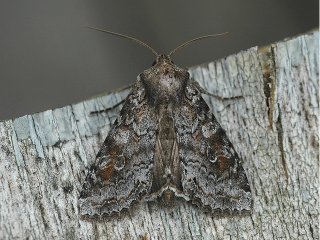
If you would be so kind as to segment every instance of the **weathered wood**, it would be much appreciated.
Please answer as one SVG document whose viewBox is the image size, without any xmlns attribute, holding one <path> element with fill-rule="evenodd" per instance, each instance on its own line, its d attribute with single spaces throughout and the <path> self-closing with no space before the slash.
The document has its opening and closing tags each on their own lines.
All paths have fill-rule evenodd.
<svg viewBox="0 0 320 240">
<path fill-rule="evenodd" d="M 212 216 L 203 212 L 189 203 L 181 202 L 171 209 L 162 207 L 156 203 L 148 204 L 140 204 L 134 209 L 116 218 L 100 221 L 92 221 L 82 220 L 78 214 L 77 200 L 85 175 L 120 108 L 119 107 L 102 114 L 90 115 L 90 112 L 110 107 L 116 104 L 128 94 L 128 90 L 118 92 L 57 109 L 0 122 L 0 239 L 281 239 L 319 239 L 318 224 L 319 210 L 318 206 L 319 182 L 319 134 L 318 130 L 319 112 L 318 86 L 319 70 L 319 32 L 314 32 L 262 48 L 253 48 L 211 63 L 195 67 L 190 70 L 194 78 L 210 92 L 225 97 L 243 95 L 243 99 L 222 101 L 217 99 L 206 97 L 215 115 L 228 134 L 236 149 L 243 159 L 253 194 L 254 206 L 252 215 L 227 217 Z"/>
</svg>

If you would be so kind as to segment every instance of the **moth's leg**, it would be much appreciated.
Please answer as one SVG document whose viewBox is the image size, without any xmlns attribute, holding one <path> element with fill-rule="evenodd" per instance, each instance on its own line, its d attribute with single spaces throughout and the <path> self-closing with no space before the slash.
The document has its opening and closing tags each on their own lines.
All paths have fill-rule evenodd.
<svg viewBox="0 0 320 240">
<path fill-rule="evenodd" d="M 240 95 L 229 97 L 224 97 L 220 96 L 210 93 L 205 90 L 203 91 L 199 91 L 203 94 L 207 94 L 205 95 L 211 96 L 222 101 L 227 100 L 241 99 L 244 97 Z"/>
<path fill-rule="evenodd" d="M 111 107 L 104 109 L 96 111 L 91 111 L 90 113 L 91 115 L 95 114 L 99 114 L 103 112 L 106 112 L 115 108 L 124 103 L 126 99 L 122 99 L 122 100 Z"/>
<path fill-rule="evenodd" d="M 125 102 L 126 98 L 123 99 L 119 102 L 111 107 L 104 109 L 96 111 L 91 111 L 90 114 L 99 114 L 103 112 L 106 112 L 113 109 L 117 107 Z M 132 88 L 133 84 L 131 84 L 129 85 L 124 87 L 118 90 L 121 91 L 119 90 L 124 90 Z"/>
<path fill-rule="evenodd" d="M 222 101 L 227 100 L 239 99 L 243 98 L 243 96 L 239 96 L 225 97 L 220 96 L 213 94 L 202 88 L 198 82 L 196 81 L 194 81 L 194 85 L 195 83 L 197 88 L 200 92 L 200 93 L 205 94 L 209 96 L 216 97 L 214 98 L 218 99 Z"/>
</svg>

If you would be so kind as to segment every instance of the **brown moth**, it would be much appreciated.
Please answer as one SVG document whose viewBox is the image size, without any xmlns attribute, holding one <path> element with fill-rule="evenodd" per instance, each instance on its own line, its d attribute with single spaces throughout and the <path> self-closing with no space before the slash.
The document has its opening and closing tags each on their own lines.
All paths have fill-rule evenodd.
<svg viewBox="0 0 320 240">
<path fill-rule="evenodd" d="M 167 55 L 160 55 L 146 44 L 134 38 L 104 30 L 96 29 L 105 32 L 131 39 L 150 49 L 157 57 L 153 66 L 139 74 L 137 81 L 133 84 L 131 92 L 126 99 L 118 117 L 114 123 L 85 179 L 79 200 L 80 214 L 91 217 L 104 215 L 109 216 L 131 207 L 134 202 L 159 200 L 166 205 L 173 205 L 175 198 L 182 198 L 210 212 L 226 212 L 230 213 L 250 211 L 252 207 L 252 196 L 246 175 L 239 158 L 234 148 L 202 97 L 201 93 L 206 93 L 195 80 L 191 79 L 187 70 L 179 67 L 172 62 L 171 55 L 178 49 L 183 47 L 196 40 L 214 35 L 209 35 L 194 39 L 184 43 Z"/>
</svg>

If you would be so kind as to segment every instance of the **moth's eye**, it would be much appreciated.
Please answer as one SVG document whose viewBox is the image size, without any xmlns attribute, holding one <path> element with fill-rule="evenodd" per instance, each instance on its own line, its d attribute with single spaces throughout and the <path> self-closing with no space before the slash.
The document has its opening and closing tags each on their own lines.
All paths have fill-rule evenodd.
<svg viewBox="0 0 320 240">
<path fill-rule="evenodd" d="M 152 63 L 152 67 L 153 66 L 157 63 L 156 60 Z"/>
</svg>

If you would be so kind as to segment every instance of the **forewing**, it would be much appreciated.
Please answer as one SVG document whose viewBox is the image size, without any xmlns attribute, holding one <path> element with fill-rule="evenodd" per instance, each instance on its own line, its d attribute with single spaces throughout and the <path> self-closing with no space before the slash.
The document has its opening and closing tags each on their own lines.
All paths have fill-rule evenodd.
<svg viewBox="0 0 320 240">
<path fill-rule="evenodd" d="M 80 211 L 81 215 L 108 215 L 119 212 L 124 209 L 129 208 L 132 203 L 139 200 L 146 194 L 150 192 L 152 181 L 152 170 L 154 156 L 156 123 L 154 112 L 148 108 L 145 96 L 145 90 L 143 85 L 139 79 L 134 86 L 131 93 L 127 98 L 121 111 L 119 116 L 112 127 L 99 152 L 93 165 L 90 169 L 85 181 L 79 200 Z"/>
<path fill-rule="evenodd" d="M 182 182 L 183 192 L 192 199 L 192 202 L 211 211 L 240 211 L 251 210 L 251 206 L 252 202 L 250 189 L 246 175 L 239 158 L 228 138 L 210 110 L 197 88 L 196 82 L 190 80 L 186 88 L 186 92 L 179 109 L 175 114 L 175 126 L 177 135 L 181 165 Z"/>
</svg>

